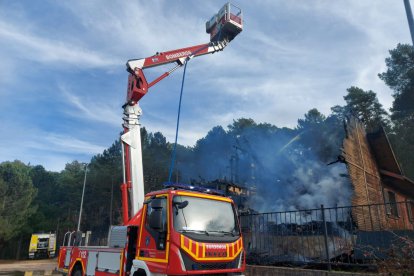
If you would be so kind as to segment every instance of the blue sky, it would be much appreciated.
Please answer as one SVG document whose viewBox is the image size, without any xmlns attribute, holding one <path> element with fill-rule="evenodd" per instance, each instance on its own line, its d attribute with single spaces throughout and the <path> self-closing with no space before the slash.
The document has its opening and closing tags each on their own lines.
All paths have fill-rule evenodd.
<svg viewBox="0 0 414 276">
<path fill-rule="evenodd" d="M 96 0 L 48 1 L 0 0 L 0 162 L 17 159 L 27 163 L 43 165 L 48 170 L 61 171 L 68 162 L 75 160 L 87 162 L 93 155 L 100 153 L 117 139 L 121 130 L 122 106 L 125 100 L 127 76 L 124 63 L 129 59 L 147 57 L 159 52 L 208 42 L 209 37 L 205 32 L 205 23 L 226 1 L 171 1 L 164 0 L 146 1 Z M 381 103 L 388 109 L 392 103 L 391 91 L 378 79 L 377 74 L 384 71 L 387 52 L 399 43 L 411 43 L 403 1 L 393 0 L 370 1 L 366 0 L 291 0 L 243 1 L 232 1 L 244 11 L 245 29 L 223 52 L 194 59 L 188 64 L 179 141 L 183 145 L 192 145 L 216 124 L 226 126 L 236 118 L 247 117 L 259 122 L 267 122 L 280 126 L 294 127 L 301 116 L 314 106 L 325 114 L 329 114 L 331 105 L 344 104 L 345 89 L 353 85 L 376 92 Z M 141 101 L 143 111 L 142 124 L 151 132 L 161 131 L 172 142 L 175 132 L 176 114 L 182 74 L 182 69 L 154 87 Z M 146 78 L 151 79 L 169 69 L 169 65 L 149 70 Z"/>
</svg>

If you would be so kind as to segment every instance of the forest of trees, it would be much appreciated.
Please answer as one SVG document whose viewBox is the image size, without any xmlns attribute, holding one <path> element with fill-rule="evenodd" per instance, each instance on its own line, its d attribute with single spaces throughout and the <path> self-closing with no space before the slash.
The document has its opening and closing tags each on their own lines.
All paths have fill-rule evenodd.
<svg viewBox="0 0 414 276">
<path fill-rule="evenodd" d="M 412 46 L 399 44 L 386 60 L 386 71 L 378 75 L 393 92 L 394 101 L 390 110 L 386 111 L 378 100 L 375 92 L 352 86 L 344 92 L 345 106 L 332 106 L 330 114 L 324 115 L 315 108 L 310 110 L 299 120 L 295 128 L 282 128 L 266 123 L 256 123 L 253 119 L 243 118 L 235 120 L 226 128 L 219 126 L 213 128 L 191 148 L 178 145 L 176 168 L 173 175 L 173 180 L 186 183 L 224 178 L 245 186 L 255 187 L 261 200 L 255 207 L 259 210 L 275 210 L 297 208 L 312 208 L 320 205 L 345 204 L 349 192 L 346 187 L 348 180 L 342 167 L 325 165 L 335 160 L 340 152 L 344 131 L 343 123 L 346 117 L 352 115 L 360 119 L 368 131 L 374 131 L 381 126 L 386 129 L 398 160 L 406 176 L 414 179 L 414 52 Z M 18 161 L 0 162 L 0 258 L 26 258 L 28 240 L 33 232 L 43 231 L 63 233 L 76 228 L 85 169 L 85 164 L 75 161 L 68 163 L 62 172 L 50 172 L 40 165 L 28 165 Z M 119 186 L 122 181 L 120 142 L 116 142 L 101 154 L 94 156 L 88 166 L 87 181 L 81 230 L 91 230 L 95 236 L 105 236 L 110 225 L 121 223 L 121 203 Z M 149 133 L 144 127 L 141 131 L 142 138 L 145 190 L 149 191 L 162 188 L 163 182 L 167 181 L 172 146 L 160 132 Z M 325 196 L 336 192 L 340 188 L 344 190 L 344 197 L 336 196 L 334 201 Z"/>
</svg>

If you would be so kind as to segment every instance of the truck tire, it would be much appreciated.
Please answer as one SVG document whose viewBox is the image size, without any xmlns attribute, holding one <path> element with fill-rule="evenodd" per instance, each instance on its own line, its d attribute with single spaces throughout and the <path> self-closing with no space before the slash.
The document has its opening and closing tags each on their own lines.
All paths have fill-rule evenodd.
<svg viewBox="0 0 414 276">
<path fill-rule="evenodd" d="M 138 269 L 134 274 L 133 276 L 146 276 L 146 274 L 145 270 L 141 269 Z"/>
<path fill-rule="evenodd" d="M 75 266 L 71 274 L 71 276 L 83 276 L 83 274 L 82 267 L 78 264 L 76 265 Z"/>
</svg>

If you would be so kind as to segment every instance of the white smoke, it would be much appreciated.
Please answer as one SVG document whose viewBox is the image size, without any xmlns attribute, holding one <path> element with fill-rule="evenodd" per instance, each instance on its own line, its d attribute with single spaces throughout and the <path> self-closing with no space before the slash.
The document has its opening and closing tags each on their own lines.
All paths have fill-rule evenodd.
<svg viewBox="0 0 414 276">
<path fill-rule="evenodd" d="M 187 182 L 192 179 L 207 181 L 226 178 L 234 181 L 239 185 L 255 190 L 256 194 L 248 200 L 248 206 L 258 212 L 268 212 L 320 208 L 322 203 L 325 208 L 350 205 L 352 193 L 351 184 L 344 164 L 338 163 L 329 166 L 318 155 L 315 141 L 319 141 L 318 133 L 312 134 L 309 130 L 306 134 L 306 138 L 302 138 L 303 130 L 300 134 L 298 130 L 282 129 L 267 125 L 256 125 L 242 130 L 235 134 L 220 127 L 213 128 L 206 137 L 198 142 L 196 147 L 192 150 L 193 155 L 179 162 L 179 168 L 183 182 Z M 331 145 L 322 145 L 319 149 L 329 148 L 327 156 L 332 160 L 336 158 L 342 143 L 342 137 L 336 133 L 326 139 Z"/>
</svg>

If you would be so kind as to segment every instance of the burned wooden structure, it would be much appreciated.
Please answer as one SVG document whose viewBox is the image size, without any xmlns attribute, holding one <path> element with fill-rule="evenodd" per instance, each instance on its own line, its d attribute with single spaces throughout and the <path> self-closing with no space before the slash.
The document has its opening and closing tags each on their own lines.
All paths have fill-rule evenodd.
<svg viewBox="0 0 414 276">
<path fill-rule="evenodd" d="M 201 186 L 203 187 L 217 190 L 221 192 L 226 196 L 230 197 L 235 203 L 240 211 L 243 212 L 249 210 L 249 200 L 251 196 L 255 195 L 255 188 L 253 187 L 248 188 L 244 186 L 239 185 L 233 182 L 226 179 L 216 179 L 216 180 L 205 182 L 200 182 L 192 181 L 191 184 L 197 186 Z"/>
<path fill-rule="evenodd" d="M 405 176 L 397 161 L 386 133 L 382 128 L 375 132 L 367 134 L 362 124 L 356 118 L 350 118 L 345 127 L 346 135 L 343 141 L 342 154 L 337 160 L 346 164 L 353 191 L 351 202 L 351 206 L 337 207 L 330 206 L 312 209 L 276 212 L 258 213 L 242 213 L 240 219 L 248 261 L 255 264 L 270 265 L 298 265 L 306 267 L 316 264 L 324 264 L 329 266 L 362 267 L 370 266 L 379 260 L 385 260 L 404 252 L 407 248 L 411 248 L 414 237 L 414 182 Z"/>
<path fill-rule="evenodd" d="M 354 208 L 352 215 L 359 229 L 363 231 L 402 230 L 414 230 L 414 182 L 404 175 L 398 163 L 386 133 L 382 127 L 375 132 L 367 134 L 362 124 L 356 118 L 350 118 L 346 126 L 346 136 L 343 142 L 343 150 L 342 157 L 347 166 L 354 191 L 352 202 L 352 206 L 369 206 L 369 212 L 363 212 L 358 208 Z"/>
</svg>

